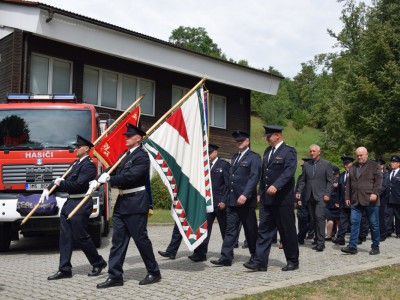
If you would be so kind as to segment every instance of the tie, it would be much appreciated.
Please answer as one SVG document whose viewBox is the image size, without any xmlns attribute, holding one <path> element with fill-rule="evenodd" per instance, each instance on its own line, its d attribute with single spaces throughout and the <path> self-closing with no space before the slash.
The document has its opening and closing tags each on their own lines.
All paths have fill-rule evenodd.
<svg viewBox="0 0 400 300">
<path fill-rule="evenodd" d="M 240 151 L 235 161 L 234 165 L 236 166 L 238 163 L 241 157 L 241 153 Z"/>
<path fill-rule="evenodd" d="M 213 165 L 212 161 L 211 163 L 210 161 L 210 171 L 212 169 Z"/>
<path fill-rule="evenodd" d="M 346 183 L 348 179 L 349 174 L 347 171 L 345 174 L 344 182 Z"/>
<path fill-rule="evenodd" d="M 316 161 L 314 161 L 313 164 L 313 177 L 314 177 L 316 170 Z"/>
<path fill-rule="evenodd" d="M 270 152 L 269 159 L 268 157 L 268 162 L 269 162 L 275 151 L 275 147 L 272 147 L 271 151 Z"/>
<path fill-rule="evenodd" d="M 361 166 L 358 166 L 356 169 L 356 174 L 357 178 L 359 178 L 361 173 Z"/>
<path fill-rule="evenodd" d="M 390 181 L 392 181 L 394 177 L 395 173 L 395 172 L 393 169 L 390 179 Z"/>
</svg>

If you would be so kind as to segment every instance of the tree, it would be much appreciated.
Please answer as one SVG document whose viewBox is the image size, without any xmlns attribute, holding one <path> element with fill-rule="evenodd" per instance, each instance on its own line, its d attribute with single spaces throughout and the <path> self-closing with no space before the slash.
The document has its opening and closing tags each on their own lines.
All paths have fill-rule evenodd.
<svg viewBox="0 0 400 300">
<path fill-rule="evenodd" d="M 177 45 L 208 55 L 226 60 L 226 56 L 222 52 L 222 51 L 214 41 L 209 37 L 207 32 L 205 28 L 199 27 L 197 28 L 181 26 L 173 30 L 169 38 L 169 42 L 173 43 Z"/>
<path fill-rule="evenodd" d="M 400 141 L 399 136 L 400 128 L 398 108 L 400 107 L 400 2 L 393 0 L 381 0 L 368 10 L 363 10 L 361 3 L 358 7 L 354 6 L 354 1 L 346 1 L 347 6 L 343 13 L 351 13 L 346 19 L 352 19 L 364 20 L 366 26 L 360 26 L 358 22 L 345 23 L 345 32 L 357 32 L 357 39 L 351 34 L 351 42 L 345 43 L 339 38 L 346 35 L 337 35 L 340 42 L 349 47 L 342 52 L 340 57 L 333 62 L 335 76 L 341 79 L 339 88 L 341 99 L 336 99 L 337 105 L 341 101 L 340 105 L 343 109 L 343 126 L 348 134 L 354 138 L 354 146 L 364 145 L 372 152 L 379 156 L 385 153 L 398 151 L 400 147 Z M 343 143 L 334 133 L 331 137 L 339 146 Z M 347 28 L 353 26 L 359 26 L 358 30 L 354 28 Z"/>
</svg>

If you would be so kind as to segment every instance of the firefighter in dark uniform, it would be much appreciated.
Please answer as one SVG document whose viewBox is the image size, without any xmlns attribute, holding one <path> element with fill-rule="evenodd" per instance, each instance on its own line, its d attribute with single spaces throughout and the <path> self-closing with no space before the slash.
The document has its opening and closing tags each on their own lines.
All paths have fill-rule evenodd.
<svg viewBox="0 0 400 300">
<path fill-rule="evenodd" d="M 257 237 L 258 227 L 255 209 L 257 204 L 257 193 L 256 189 L 260 177 L 261 167 L 261 159 L 258 154 L 250 150 L 249 146 L 250 142 L 248 133 L 243 131 L 235 131 L 232 135 L 236 141 L 236 145 L 240 153 L 235 154 L 231 161 L 230 176 L 229 180 L 230 184 L 230 192 L 226 203 L 227 209 L 227 227 L 221 251 L 221 257 L 217 260 L 210 260 L 211 263 L 218 266 L 231 266 L 233 258 L 233 251 L 238 238 L 239 230 L 239 222 L 242 222 L 246 239 L 248 244 L 248 248 L 251 255 L 251 261 L 255 251 Z"/>
<path fill-rule="evenodd" d="M 256 252 L 253 260 L 243 264 L 247 268 L 256 271 L 267 271 L 270 250 L 276 228 L 279 233 L 287 263 L 282 269 L 282 271 L 292 271 L 298 269 L 299 265 L 299 249 L 295 222 L 294 203 L 295 172 L 297 167 L 297 153 L 295 149 L 287 145 L 283 141 L 282 132 L 283 128 L 279 126 L 264 126 L 266 138 L 269 145 L 264 153 L 259 191 L 260 199 L 260 217 L 258 237 L 256 247 Z"/>
<path fill-rule="evenodd" d="M 209 144 L 209 152 L 211 175 L 211 180 L 213 196 L 213 201 L 214 211 L 211 213 L 207 213 L 208 233 L 207 238 L 195 249 L 193 254 L 187 257 L 195 262 L 205 261 L 208 250 L 208 245 L 211 234 L 214 221 L 216 217 L 219 224 L 222 240 L 225 236 L 226 226 L 226 212 L 225 205 L 229 191 L 229 174 L 230 164 L 218 157 L 218 149 L 219 147 L 213 144 Z M 180 246 L 182 239 L 178 226 L 175 223 L 170 243 L 165 251 L 157 251 L 161 256 L 174 259 Z"/>
<path fill-rule="evenodd" d="M 142 140 L 146 133 L 134 125 L 127 123 L 127 130 L 124 134 L 126 137 L 126 145 L 128 149 L 125 157 L 111 175 L 104 173 L 98 178 L 97 183 L 104 183 L 109 181 L 112 187 L 118 187 L 119 193 L 114 209 L 113 218 L 113 227 L 112 246 L 110 250 L 108 276 L 106 281 L 97 285 L 97 288 L 105 288 L 123 285 L 123 265 L 130 239 L 133 238 L 147 270 L 147 274 L 145 278 L 139 282 L 140 286 L 154 283 L 160 281 L 161 277 L 159 267 L 154 256 L 152 244 L 148 237 L 147 231 L 147 227 L 149 207 L 149 195 L 145 187 L 150 171 L 150 160 L 148 154 L 142 147 Z"/>
<path fill-rule="evenodd" d="M 393 214 L 395 217 L 396 230 L 399 226 L 400 222 L 400 171 L 399 173 L 400 167 L 400 157 L 396 155 L 393 155 L 390 160 L 390 164 L 391 170 L 387 178 L 388 182 L 387 187 L 387 198 L 389 207 L 393 210 Z M 396 231 L 396 236 L 398 238 L 400 238 L 400 232 Z"/>
<path fill-rule="evenodd" d="M 213 144 L 209 144 L 209 150 L 211 177 L 214 212 L 207 214 L 208 235 L 204 242 L 195 249 L 193 254 L 188 257 L 194 262 L 205 261 L 208 250 L 208 245 L 212 230 L 212 228 L 215 218 L 217 218 L 222 239 L 224 241 L 227 224 L 226 209 L 226 203 L 229 193 L 229 176 L 230 164 L 222 159 L 218 158 L 218 149 L 219 147 Z"/>
<path fill-rule="evenodd" d="M 93 202 L 91 197 L 71 219 L 67 220 L 68 215 L 70 214 L 86 195 L 85 193 L 89 186 L 89 182 L 96 178 L 97 173 L 96 166 L 88 155 L 91 147 L 94 145 L 89 141 L 78 135 L 75 143 L 77 160 L 72 164 L 72 169 L 64 179 L 58 178 L 49 186 L 49 190 L 54 185 L 58 186 L 55 191 L 62 192 L 66 192 L 70 195 L 62 208 L 60 215 L 60 235 L 59 240 L 60 256 L 59 271 L 53 275 L 48 277 L 48 280 L 54 280 L 72 277 L 72 270 L 71 259 L 74 242 L 80 247 L 93 267 L 92 271 L 87 276 L 98 276 L 107 265 L 104 259 L 98 253 L 94 243 L 87 231 L 88 222 L 93 208 Z M 42 195 L 41 199 L 47 198 L 48 194 L 45 189 Z"/>
</svg>

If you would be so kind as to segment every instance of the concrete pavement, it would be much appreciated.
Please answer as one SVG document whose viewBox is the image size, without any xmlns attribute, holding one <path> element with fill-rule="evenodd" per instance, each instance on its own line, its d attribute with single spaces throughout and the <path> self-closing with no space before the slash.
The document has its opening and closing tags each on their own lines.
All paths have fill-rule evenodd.
<svg viewBox="0 0 400 300">
<path fill-rule="evenodd" d="M 163 276 L 160 283 L 147 286 L 139 286 L 138 282 L 145 277 L 146 271 L 140 256 L 133 242 L 130 243 L 124 266 L 124 286 L 98 290 L 95 285 L 107 279 L 107 271 L 98 277 L 88 277 L 87 273 L 92 269 L 81 250 L 76 249 L 72 255 L 73 278 L 48 282 L 47 277 L 57 271 L 59 257 L 57 237 L 23 238 L 17 242 L 13 242 L 9 252 L 0 254 L 0 299 L 97 299 L 173 299 L 229 299 L 268 290 L 322 279 L 331 276 L 366 270 L 381 266 L 400 263 L 400 239 L 390 238 L 381 244 L 381 255 L 372 256 L 368 254 L 371 242 L 369 238 L 360 246 L 358 255 L 347 255 L 342 253 L 339 246 L 327 241 L 325 252 L 316 252 L 311 249 L 311 241 L 300 247 L 300 269 L 292 272 L 282 272 L 281 269 L 286 263 L 283 252 L 274 244 L 270 254 L 270 264 L 267 272 L 252 272 L 242 266 L 249 258 L 248 249 L 235 249 L 235 258 L 232 267 L 217 267 L 209 263 L 209 259 L 218 258 L 222 241 L 219 232 L 218 223 L 214 225 L 207 262 L 194 263 L 186 257 L 191 254 L 183 243 L 175 260 L 164 258 L 158 255 L 157 250 L 165 250 L 169 242 L 173 227 L 172 224 L 148 226 L 149 236 L 153 244 L 155 254 Z M 103 244 L 99 251 L 107 261 L 111 242 L 111 233 L 108 238 L 103 238 Z M 240 242 L 245 239 L 241 235 Z"/>
</svg>

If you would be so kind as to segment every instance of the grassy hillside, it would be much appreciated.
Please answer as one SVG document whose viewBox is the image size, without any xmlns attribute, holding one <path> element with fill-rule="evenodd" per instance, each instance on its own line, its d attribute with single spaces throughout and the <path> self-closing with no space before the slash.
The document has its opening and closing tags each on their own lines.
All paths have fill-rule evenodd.
<svg viewBox="0 0 400 300">
<path fill-rule="evenodd" d="M 309 157 L 308 149 L 311 144 L 319 144 L 320 140 L 320 132 L 316 129 L 308 127 L 305 127 L 299 131 L 293 128 L 291 120 L 289 121 L 283 132 L 284 140 L 288 145 L 295 147 L 298 153 L 298 167 L 303 163 L 301 159 L 304 157 Z M 252 150 L 258 153 L 262 156 L 265 149 L 268 146 L 265 138 L 263 125 L 264 125 L 260 118 L 252 116 L 251 119 L 251 146 Z M 300 168 L 298 168 L 296 174 L 296 178 L 300 172 Z"/>
</svg>

